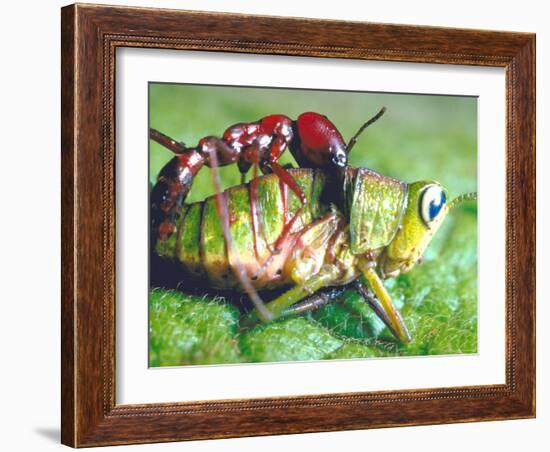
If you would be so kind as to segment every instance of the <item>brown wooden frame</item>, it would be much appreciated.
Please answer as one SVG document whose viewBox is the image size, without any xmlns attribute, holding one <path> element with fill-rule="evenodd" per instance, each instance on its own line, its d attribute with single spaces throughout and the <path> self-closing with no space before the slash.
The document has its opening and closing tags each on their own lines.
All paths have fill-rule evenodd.
<svg viewBox="0 0 550 452">
<path fill-rule="evenodd" d="M 62 8 L 62 403 L 62 442 L 73 447 L 308 432 L 535 417 L 535 34 L 335 21 L 86 5 L 73 5 Z M 500 385 L 317 395 L 313 396 L 116 406 L 115 401 L 115 226 L 114 121 L 115 53 L 116 47 L 140 47 L 214 51 L 504 67 L 506 71 L 507 138 L 506 153 L 506 384 Z"/>
</svg>

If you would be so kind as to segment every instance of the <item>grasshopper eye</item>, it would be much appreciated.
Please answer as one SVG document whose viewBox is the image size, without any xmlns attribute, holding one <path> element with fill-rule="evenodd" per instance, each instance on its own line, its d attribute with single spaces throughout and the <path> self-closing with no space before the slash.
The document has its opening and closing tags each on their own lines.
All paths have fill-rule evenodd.
<svg viewBox="0 0 550 452">
<path fill-rule="evenodd" d="M 428 185 L 420 197 L 419 208 L 422 219 L 429 228 L 431 225 L 441 212 L 446 202 L 446 196 L 441 186 L 437 185 Z"/>
</svg>

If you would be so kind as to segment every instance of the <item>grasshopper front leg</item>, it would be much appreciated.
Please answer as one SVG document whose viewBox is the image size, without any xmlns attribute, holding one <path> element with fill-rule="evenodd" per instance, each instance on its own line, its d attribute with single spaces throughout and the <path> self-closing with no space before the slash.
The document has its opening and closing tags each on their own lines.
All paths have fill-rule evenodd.
<svg viewBox="0 0 550 452">
<path fill-rule="evenodd" d="M 410 342 L 412 338 L 405 324 L 399 311 L 395 305 L 377 273 L 374 268 L 364 266 L 362 270 L 364 276 L 375 295 L 375 298 L 366 299 L 371 306 L 392 332 L 396 336 L 404 343 Z"/>
</svg>

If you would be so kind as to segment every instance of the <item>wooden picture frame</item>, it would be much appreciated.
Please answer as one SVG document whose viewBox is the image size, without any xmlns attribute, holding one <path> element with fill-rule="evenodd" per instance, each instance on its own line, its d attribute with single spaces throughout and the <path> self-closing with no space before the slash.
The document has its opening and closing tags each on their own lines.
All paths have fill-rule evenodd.
<svg viewBox="0 0 550 452">
<path fill-rule="evenodd" d="M 226 14 L 76 4 L 62 8 L 62 394 L 62 443 L 75 447 L 311 432 L 535 417 L 535 34 Z M 136 47 L 337 58 L 502 67 L 506 72 L 506 384 L 498 385 L 333 394 L 308 396 L 134 405 L 115 404 L 115 123 L 115 50 L 120 47 Z"/>
</svg>

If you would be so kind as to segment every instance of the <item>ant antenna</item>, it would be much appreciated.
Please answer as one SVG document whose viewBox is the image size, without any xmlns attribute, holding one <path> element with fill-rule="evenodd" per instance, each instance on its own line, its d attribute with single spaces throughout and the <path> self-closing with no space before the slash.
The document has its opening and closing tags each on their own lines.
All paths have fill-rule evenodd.
<svg viewBox="0 0 550 452">
<path fill-rule="evenodd" d="M 374 116 L 362 125 L 357 132 L 350 140 L 347 146 L 346 150 L 348 154 L 349 154 L 351 150 L 356 143 L 359 136 L 367 127 L 371 125 L 379 119 L 385 113 L 386 109 L 386 107 L 382 107 L 382 109 Z"/>
</svg>

